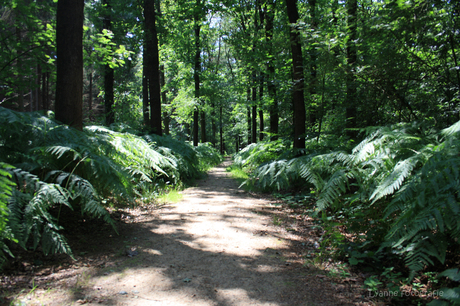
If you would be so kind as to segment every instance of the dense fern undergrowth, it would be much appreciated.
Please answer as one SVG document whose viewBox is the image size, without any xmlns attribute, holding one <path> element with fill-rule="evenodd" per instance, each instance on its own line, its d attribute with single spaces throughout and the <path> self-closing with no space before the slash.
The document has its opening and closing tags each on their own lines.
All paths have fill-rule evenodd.
<svg viewBox="0 0 460 306">
<path fill-rule="evenodd" d="M 154 202 L 155 198 L 169 188 L 180 186 L 197 178 L 211 166 L 221 162 L 221 157 L 215 149 L 206 143 L 196 147 L 187 143 L 176 141 L 168 136 L 144 135 L 139 136 L 123 131 L 127 128 L 120 127 L 86 126 L 82 132 L 57 123 L 50 116 L 37 113 L 19 113 L 0 107 L 0 189 L 0 264 L 6 260 L 8 256 L 14 256 L 8 247 L 15 243 L 25 249 L 32 250 L 41 249 L 44 254 L 65 253 L 72 256 L 72 252 L 62 232 L 63 228 L 59 221 L 61 209 L 65 207 L 74 211 L 75 216 L 84 215 L 101 218 L 116 228 L 107 210 L 108 206 L 130 206 Z"/>
<path fill-rule="evenodd" d="M 387 283 L 379 282 L 380 290 L 396 285 L 403 285 L 402 278 L 395 281 L 397 275 L 406 275 L 405 281 L 410 282 L 415 276 L 447 270 L 439 276 L 449 278 L 444 283 L 460 281 L 458 266 L 460 250 L 460 122 L 441 131 L 427 124 L 409 123 L 369 128 L 363 132 L 366 137 L 356 146 L 339 139 L 328 138 L 308 140 L 306 148 L 303 152 L 289 150 L 289 142 L 282 140 L 252 144 L 234 156 L 235 165 L 247 171 L 250 175 L 245 184 L 251 187 L 270 192 L 289 191 L 296 194 L 291 204 L 315 217 L 324 229 L 321 245 L 322 250 L 333 250 L 335 256 L 348 260 L 350 265 L 372 270 L 386 276 Z M 459 302 L 460 287 L 450 289 L 442 288 L 444 300 L 435 299 L 430 305 L 448 305 Z"/>
</svg>

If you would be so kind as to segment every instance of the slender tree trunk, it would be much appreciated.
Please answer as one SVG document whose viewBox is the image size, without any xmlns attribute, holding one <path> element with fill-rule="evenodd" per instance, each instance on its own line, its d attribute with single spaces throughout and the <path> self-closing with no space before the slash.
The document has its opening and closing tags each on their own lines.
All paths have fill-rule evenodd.
<svg viewBox="0 0 460 306">
<path fill-rule="evenodd" d="M 317 120 L 318 112 L 317 108 L 316 103 L 315 95 L 317 94 L 317 56 L 315 44 L 312 42 L 311 46 L 309 50 L 310 59 L 309 64 L 310 62 L 310 68 L 309 91 L 310 95 L 309 116 L 309 120 L 312 131 L 314 131 L 314 127 Z M 318 25 L 316 14 L 316 0 L 309 0 L 310 11 L 311 19 L 311 29 L 316 33 Z"/>
<path fill-rule="evenodd" d="M 259 111 L 259 140 L 262 141 L 264 137 L 264 115 L 262 107 L 263 103 L 261 102 L 263 101 L 264 85 L 265 74 L 263 73 L 261 73 L 261 78 L 259 88 L 259 106 L 260 104 Z"/>
<path fill-rule="evenodd" d="M 201 142 L 203 143 L 207 142 L 206 125 L 206 115 L 204 111 L 202 111 L 200 112 L 200 116 L 201 134 Z"/>
<path fill-rule="evenodd" d="M 257 143 L 257 97 L 257 89 L 255 80 L 254 81 L 252 91 L 252 100 L 253 104 L 252 109 L 252 140 L 251 138 L 252 143 Z M 255 78 L 255 74 L 254 77 Z"/>
<path fill-rule="evenodd" d="M 109 126 L 114 123 L 114 115 L 113 111 L 114 99 L 114 70 L 107 63 L 104 68 L 104 89 L 105 95 L 104 93 L 105 115 L 105 122 L 107 126 Z M 103 21 L 103 25 L 104 29 L 111 31 L 112 29 L 112 21 L 111 4 L 109 0 L 103 0 L 103 4 L 105 5 L 105 12 Z"/>
<path fill-rule="evenodd" d="M 160 83 L 162 92 L 161 93 L 161 100 L 163 105 L 164 105 L 168 104 L 167 97 L 167 93 L 165 87 L 166 82 L 165 80 L 164 65 L 160 65 Z M 163 132 L 166 136 L 170 134 L 170 129 L 169 127 L 170 123 L 170 119 L 169 115 L 167 111 L 163 111 L 163 122 L 164 128 Z"/>
<path fill-rule="evenodd" d="M 201 60 L 200 33 L 201 27 L 199 15 L 200 14 L 199 9 L 201 5 L 200 0 L 196 0 L 196 9 L 197 11 L 194 16 L 195 28 L 195 63 L 194 72 L 195 94 L 195 98 L 198 104 L 200 99 L 200 82 L 201 64 Z M 194 119 L 193 144 L 194 146 L 198 146 L 199 128 L 199 111 L 197 105 L 193 115 Z M 202 126 L 202 129 L 206 128 Z"/>
<path fill-rule="evenodd" d="M 46 91 L 46 73 L 42 71 L 41 70 L 40 76 L 41 74 L 41 106 L 43 110 L 48 110 L 46 99 L 47 92 Z"/>
<path fill-rule="evenodd" d="M 154 2 L 150 0 L 144 0 L 144 8 L 146 32 L 146 47 L 147 59 L 147 63 L 148 67 L 147 72 L 148 86 L 150 106 L 150 126 L 153 133 L 162 136 L 161 105 L 161 98 L 159 56 L 158 39 L 157 34 L 155 17 L 156 19 L 155 7 Z"/>
<path fill-rule="evenodd" d="M 94 73 L 90 72 L 89 77 L 89 92 L 88 105 L 89 115 L 93 114 L 92 113 L 93 101 L 93 74 Z"/>
<path fill-rule="evenodd" d="M 56 42 L 57 48 L 57 73 L 55 114 L 57 120 L 81 130 L 83 126 L 82 115 L 83 70 L 83 55 L 82 40 L 83 36 L 84 0 L 59 0 L 57 6 Z"/>
<path fill-rule="evenodd" d="M 211 138 L 211 142 L 214 148 L 216 148 L 216 140 L 217 130 L 216 119 L 215 102 L 212 103 L 211 122 L 211 129 L 212 133 Z"/>
<path fill-rule="evenodd" d="M 347 135 L 351 138 L 355 138 L 358 134 L 353 130 L 357 125 L 357 112 L 356 101 L 357 89 L 356 84 L 355 69 L 357 62 L 357 51 L 356 47 L 357 33 L 357 0 L 349 0 L 347 3 L 349 37 L 346 48 L 347 50 L 347 60 L 348 68 L 346 82 L 347 91 L 346 102 L 346 123 Z"/>
<path fill-rule="evenodd" d="M 109 66 L 110 65 L 105 65 L 104 70 L 104 90 L 105 92 L 104 96 L 105 112 L 105 122 L 107 126 L 109 126 L 114 123 L 114 115 L 113 111 L 114 99 L 114 69 Z"/>
<path fill-rule="evenodd" d="M 150 125 L 149 106 L 149 99 L 148 78 L 147 76 L 149 73 L 148 74 L 147 56 L 145 53 L 143 56 L 143 62 L 142 83 L 142 93 L 143 99 L 142 97 L 143 105 L 143 122 L 146 127 Z"/>
<path fill-rule="evenodd" d="M 286 0 L 287 14 L 288 15 L 289 23 L 294 25 L 290 32 L 290 39 L 293 64 L 293 80 L 294 84 L 293 91 L 293 115 L 294 137 L 294 142 L 293 144 L 294 148 L 305 148 L 305 129 L 306 115 L 304 99 L 304 85 L 303 64 L 302 49 L 300 35 L 296 25 L 299 17 L 296 0 Z"/>
<path fill-rule="evenodd" d="M 21 85 L 22 75 L 20 74 L 19 73 L 17 77 L 19 82 L 18 91 L 18 108 L 20 112 L 24 112 L 24 92 L 22 84 Z M 19 59 L 20 55 L 20 51 L 18 49 L 16 55 L 19 58 L 16 60 L 17 70 L 20 71 L 22 70 L 22 65 L 20 60 Z M 22 39 L 21 34 L 20 28 L 16 27 L 16 36 L 18 43 L 19 44 L 20 44 Z"/>
<path fill-rule="evenodd" d="M 279 119 L 278 102 L 276 98 L 275 73 L 275 69 L 273 61 L 268 61 L 268 77 L 267 84 L 268 94 L 270 98 L 269 114 L 270 118 L 270 128 L 271 140 L 276 140 L 278 132 L 279 126 Z M 274 5 L 274 0 L 268 0 L 268 8 L 267 13 L 265 30 L 268 47 L 269 56 L 272 57 L 274 56 L 273 51 L 273 44 L 272 40 L 273 36 Z"/>
<path fill-rule="evenodd" d="M 223 154 L 224 154 L 224 150 L 223 133 L 223 108 L 224 107 L 220 106 L 220 129 L 219 133 L 220 139 L 220 153 Z"/>
</svg>

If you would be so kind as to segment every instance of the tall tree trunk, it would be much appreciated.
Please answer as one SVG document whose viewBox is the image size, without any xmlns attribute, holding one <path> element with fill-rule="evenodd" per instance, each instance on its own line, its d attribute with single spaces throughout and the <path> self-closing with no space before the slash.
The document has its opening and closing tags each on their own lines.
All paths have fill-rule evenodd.
<svg viewBox="0 0 460 306">
<path fill-rule="evenodd" d="M 113 111 L 114 99 L 114 70 L 107 63 L 104 68 L 104 89 L 105 95 L 104 93 L 105 115 L 105 122 L 107 126 L 109 126 L 114 123 L 114 115 Z M 110 31 L 112 30 L 112 16 L 111 9 L 112 11 L 111 5 L 109 0 L 103 0 L 103 4 L 105 5 L 105 10 L 103 22 L 103 28 Z"/>
<path fill-rule="evenodd" d="M 261 76 L 259 88 L 259 103 L 260 107 L 259 108 L 259 140 L 262 141 L 264 137 L 264 116 L 262 107 L 263 103 L 262 104 L 263 99 L 264 85 L 265 74 L 261 72 Z"/>
<path fill-rule="evenodd" d="M 349 0 L 347 3 L 349 38 L 346 45 L 347 53 L 347 62 L 348 66 L 346 82 L 346 91 L 347 93 L 345 105 L 346 109 L 346 123 L 347 135 L 351 138 L 355 138 L 357 135 L 356 131 L 351 130 L 357 127 L 357 112 L 356 101 L 357 89 L 355 73 L 355 69 L 357 62 L 357 50 L 356 46 L 357 34 L 357 0 Z"/>
<path fill-rule="evenodd" d="M 315 96 L 317 93 L 317 57 L 315 44 L 313 41 L 309 50 L 310 59 L 309 64 L 310 62 L 310 68 L 309 66 L 310 71 L 309 86 L 310 100 L 309 111 L 309 122 L 313 132 L 314 131 L 314 127 L 317 120 L 317 115 L 318 109 L 317 109 Z M 316 33 L 318 25 L 316 14 L 316 0 L 308 0 L 310 8 L 311 22 L 310 21 L 312 31 Z M 316 37 L 316 35 L 313 36 Z"/>
<path fill-rule="evenodd" d="M 252 136 L 252 126 L 251 113 L 251 109 L 248 105 L 247 112 L 247 137 L 248 145 L 251 144 Z M 251 90 L 248 86 L 247 91 L 247 100 L 248 104 L 250 102 L 251 94 Z"/>
<path fill-rule="evenodd" d="M 42 109 L 47 110 L 48 110 L 48 108 L 46 98 L 47 94 L 46 90 L 46 73 L 42 71 L 41 72 L 41 105 Z"/>
<path fill-rule="evenodd" d="M 94 73 L 90 72 L 89 77 L 89 91 L 88 104 L 88 108 L 89 114 L 90 116 L 92 112 L 93 102 L 93 74 Z"/>
<path fill-rule="evenodd" d="M 114 115 L 113 111 L 114 99 L 114 69 L 109 66 L 110 65 L 105 65 L 104 70 L 104 89 L 105 95 L 104 93 L 105 115 L 105 123 L 108 127 L 109 126 L 113 123 L 114 123 Z"/>
<path fill-rule="evenodd" d="M 216 148 L 216 137 L 217 133 L 216 116 L 216 107 L 215 102 L 212 102 L 211 121 L 211 129 L 212 133 L 211 138 L 211 142 L 214 148 Z"/>
<path fill-rule="evenodd" d="M 224 107 L 220 106 L 220 129 L 219 133 L 220 139 L 220 153 L 223 154 L 224 154 L 224 150 L 223 135 L 223 108 Z"/>
<path fill-rule="evenodd" d="M 201 135 L 201 142 L 203 143 L 207 142 L 206 124 L 206 115 L 204 111 L 202 110 L 200 113 L 200 117 Z"/>
<path fill-rule="evenodd" d="M 149 68 L 147 64 L 147 56 L 144 52 L 143 58 L 143 62 L 142 83 L 142 97 L 143 104 L 142 102 L 143 108 L 143 122 L 146 127 L 150 125 L 149 106 L 149 96 L 148 79 L 147 75 L 149 74 L 148 71 Z"/>
<path fill-rule="evenodd" d="M 252 95 L 252 103 L 253 101 L 252 110 L 252 140 L 251 138 L 252 143 L 257 143 L 257 96 L 257 91 L 256 82 L 257 81 L 253 80 Z M 255 75 L 253 75 L 253 76 L 255 80 Z"/>
<path fill-rule="evenodd" d="M 294 148 L 305 148 L 305 129 L 306 115 L 304 99 L 304 85 L 303 64 L 302 49 L 299 31 L 296 25 L 299 17 L 296 0 L 286 0 L 287 13 L 290 24 L 294 25 L 290 32 L 290 40 L 293 63 L 293 80 L 294 84 L 293 91 L 293 115 L 294 137 L 294 142 L 293 144 Z"/>
<path fill-rule="evenodd" d="M 275 73 L 275 69 L 273 61 L 268 61 L 268 77 L 267 84 L 268 94 L 270 98 L 269 114 L 270 118 L 270 128 L 271 140 L 276 140 L 278 132 L 279 126 L 278 102 L 276 98 Z M 274 5 L 274 0 L 268 0 L 268 7 L 266 17 L 266 24 L 265 28 L 266 38 L 268 44 L 268 48 L 269 56 L 274 57 L 272 37 L 273 38 Z"/>
<path fill-rule="evenodd" d="M 57 6 L 56 42 L 57 52 L 57 72 L 55 114 L 57 120 L 81 130 L 83 129 L 82 112 L 83 72 L 83 55 L 82 40 L 83 36 L 84 4 L 84 0 L 59 0 Z"/>
<path fill-rule="evenodd" d="M 195 61 L 194 72 L 195 94 L 195 98 L 198 105 L 200 98 L 200 81 L 201 65 L 201 61 L 200 32 L 201 28 L 200 19 L 200 14 L 199 9 L 201 5 L 200 0 L 196 0 L 196 12 L 194 16 L 195 28 Z M 199 125 L 199 111 L 197 105 L 193 115 L 194 123 L 193 121 L 194 126 L 194 130 L 193 145 L 198 147 Z M 206 128 L 202 126 L 202 129 Z"/>
<path fill-rule="evenodd" d="M 164 105 L 168 104 L 167 99 L 167 93 L 165 87 L 166 82 L 165 80 L 164 65 L 160 65 L 160 84 L 162 92 L 161 93 L 161 100 L 163 105 Z M 163 132 L 166 136 L 170 134 L 170 127 L 169 129 L 170 121 L 170 117 L 167 111 L 163 111 L 163 122 L 164 128 Z"/>
<path fill-rule="evenodd" d="M 19 82 L 18 91 L 18 108 L 20 112 L 24 112 L 24 92 L 23 87 L 20 81 L 22 80 L 22 75 L 20 74 L 19 73 L 17 77 Z M 17 58 L 18 58 L 16 62 L 18 72 L 22 70 L 21 65 L 22 67 L 21 60 L 19 60 L 20 54 L 20 50 L 17 50 L 16 53 Z M 16 36 L 19 46 L 20 44 L 21 39 L 22 40 L 20 28 L 16 27 Z"/>
<path fill-rule="evenodd" d="M 161 105 L 161 98 L 159 56 L 158 40 L 156 28 L 156 17 L 154 1 L 148 0 L 144 0 L 145 25 L 146 29 L 145 33 L 146 37 L 146 49 L 147 63 L 148 67 L 147 72 L 148 86 L 150 106 L 150 126 L 153 133 L 162 136 Z"/>
</svg>

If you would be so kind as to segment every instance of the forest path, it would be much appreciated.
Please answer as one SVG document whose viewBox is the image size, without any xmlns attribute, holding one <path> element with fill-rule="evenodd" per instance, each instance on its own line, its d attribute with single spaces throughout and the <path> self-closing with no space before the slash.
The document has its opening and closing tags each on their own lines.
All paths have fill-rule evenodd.
<svg viewBox="0 0 460 306">
<path fill-rule="evenodd" d="M 60 287 L 53 296 L 44 292 L 38 300 L 45 305 L 85 304 L 90 305 L 264 305 L 278 306 L 290 305 L 370 305 L 363 302 L 356 281 L 343 279 L 339 281 L 326 277 L 324 271 L 303 265 L 305 254 L 314 249 L 311 238 L 318 238 L 310 233 L 316 230 L 311 226 L 301 231 L 295 219 L 289 221 L 280 209 L 267 199 L 259 198 L 238 189 L 237 182 L 230 178 L 225 169 L 232 163 L 227 161 L 209 171 L 206 178 L 198 181 L 196 186 L 183 191 L 184 196 L 181 202 L 146 212 L 132 210 L 120 216 L 124 225 L 119 228 L 120 236 L 100 237 L 94 235 L 94 240 L 85 244 L 86 248 L 104 249 L 115 255 L 100 261 L 100 256 L 81 265 L 76 276 L 62 279 Z"/>
</svg>

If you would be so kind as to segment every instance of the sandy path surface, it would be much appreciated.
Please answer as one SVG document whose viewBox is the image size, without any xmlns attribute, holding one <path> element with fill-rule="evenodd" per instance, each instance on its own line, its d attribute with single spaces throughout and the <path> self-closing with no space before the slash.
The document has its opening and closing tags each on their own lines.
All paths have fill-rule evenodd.
<svg viewBox="0 0 460 306">
<path fill-rule="evenodd" d="M 41 293 L 25 305 L 33 304 L 34 300 L 42 305 L 208 305 L 368 305 L 358 301 L 360 294 L 352 283 L 332 281 L 317 271 L 303 265 L 302 256 L 294 245 L 308 245 L 307 238 L 296 235 L 295 226 L 290 230 L 274 225 L 274 217 L 270 209 L 274 209 L 269 200 L 255 197 L 239 189 L 237 183 L 229 177 L 225 169 L 231 162 L 227 161 L 211 170 L 206 178 L 197 182 L 197 187 L 185 189 L 183 200 L 177 204 L 167 205 L 146 214 L 132 215 L 126 227 L 121 229 L 119 238 L 114 235 L 100 242 L 101 248 L 116 255 L 98 264 L 96 260 L 79 266 L 78 270 L 64 269 L 60 273 L 75 273 L 60 280 L 60 288 Z"/>
</svg>

